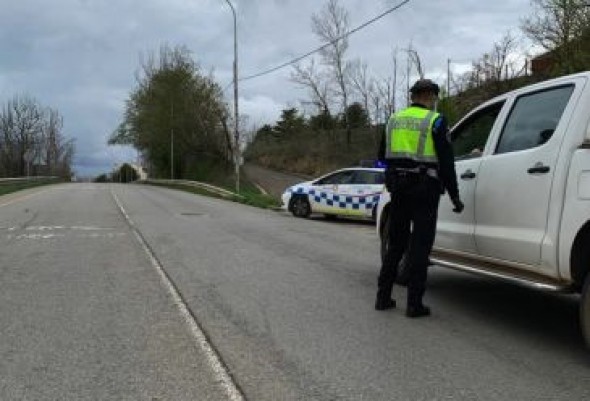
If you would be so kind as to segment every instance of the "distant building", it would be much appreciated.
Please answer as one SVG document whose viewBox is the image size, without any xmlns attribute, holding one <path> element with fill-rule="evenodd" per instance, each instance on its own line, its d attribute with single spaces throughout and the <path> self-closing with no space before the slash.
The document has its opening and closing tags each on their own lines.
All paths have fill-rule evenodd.
<svg viewBox="0 0 590 401">
<path fill-rule="evenodd" d="M 138 180 L 144 180 L 148 178 L 148 176 L 147 172 L 144 168 L 144 167 L 137 164 L 129 163 L 130 166 L 136 171 L 138 176 Z"/>
<path fill-rule="evenodd" d="M 545 76 L 550 75 L 555 66 L 555 56 L 553 52 L 546 52 L 536 57 L 531 60 L 531 72 L 533 76 Z"/>
<path fill-rule="evenodd" d="M 120 170 L 124 164 L 126 164 L 130 166 L 136 171 L 138 178 L 138 180 L 144 180 L 148 178 L 148 174 L 145 168 L 137 164 L 133 163 L 120 163 L 114 167 L 113 173 L 111 173 L 111 180 L 114 174 Z"/>
</svg>

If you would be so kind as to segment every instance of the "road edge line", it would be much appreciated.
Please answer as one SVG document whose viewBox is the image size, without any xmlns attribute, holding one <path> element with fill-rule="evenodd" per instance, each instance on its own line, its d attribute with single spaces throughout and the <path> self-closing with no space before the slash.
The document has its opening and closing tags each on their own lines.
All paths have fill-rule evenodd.
<svg viewBox="0 0 590 401">
<path fill-rule="evenodd" d="M 210 367 L 213 371 L 216 380 L 226 392 L 229 401 L 246 401 L 245 397 L 220 356 L 219 352 L 215 349 L 208 337 L 200 326 L 195 316 L 188 305 L 183 298 L 177 287 L 163 267 L 157 258 L 155 254 L 126 211 L 116 194 L 111 189 L 110 193 L 122 214 L 133 232 L 135 236 L 147 255 L 152 265 L 160 276 L 161 281 L 166 289 L 169 293 L 182 318 L 188 326 L 198 347 L 205 355 Z"/>
<path fill-rule="evenodd" d="M 269 193 L 260 185 L 256 182 L 254 182 L 254 184 L 260 192 L 264 195 L 269 195 Z"/>
</svg>

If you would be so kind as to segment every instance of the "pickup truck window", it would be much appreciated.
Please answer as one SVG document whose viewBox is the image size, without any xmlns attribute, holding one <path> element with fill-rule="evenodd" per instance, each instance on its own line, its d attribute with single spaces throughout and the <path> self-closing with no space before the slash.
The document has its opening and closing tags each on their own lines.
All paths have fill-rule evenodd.
<svg viewBox="0 0 590 401">
<path fill-rule="evenodd" d="M 574 89 L 574 85 L 567 85 L 522 96 L 517 99 L 505 125 L 496 150 L 496 154 L 518 151 L 540 146 L 547 142 L 553 134 L 566 107 Z"/>
<path fill-rule="evenodd" d="M 463 122 L 453 130 L 452 135 L 453 148 L 456 159 L 459 160 L 467 159 L 481 156 L 484 150 L 485 145 L 497 118 L 505 102 L 501 101 L 480 110 Z"/>
</svg>

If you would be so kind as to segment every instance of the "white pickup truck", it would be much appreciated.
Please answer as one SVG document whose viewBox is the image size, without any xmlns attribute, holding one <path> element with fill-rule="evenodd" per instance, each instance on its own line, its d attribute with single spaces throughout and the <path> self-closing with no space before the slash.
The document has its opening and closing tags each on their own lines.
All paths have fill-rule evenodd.
<svg viewBox="0 0 590 401">
<path fill-rule="evenodd" d="M 462 214 L 454 214 L 448 196 L 441 198 L 435 246 L 430 259 L 436 265 L 500 278 L 550 291 L 576 292 L 580 294 L 580 322 L 585 340 L 590 346 L 590 71 L 531 85 L 494 98 L 470 112 L 451 129 L 460 195 L 466 206 Z M 389 193 L 383 192 L 377 211 L 377 228 L 383 251 L 387 234 L 386 223 L 389 205 Z"/>
</svg>

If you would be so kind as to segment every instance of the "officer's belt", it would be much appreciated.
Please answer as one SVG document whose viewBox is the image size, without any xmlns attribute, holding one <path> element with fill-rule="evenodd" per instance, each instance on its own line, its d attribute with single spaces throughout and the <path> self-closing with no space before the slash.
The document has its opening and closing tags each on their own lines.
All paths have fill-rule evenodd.
<svg viewBox="0 0 590 401">
<path fill-rule="evenodd" d="M 423 174 L 429 176 L 433 178 L 438 179 L 438 173 L 437 169 L 433 168 L 422 167 L 410 168 L 406 168 L 396 167 L 395 169 L 397 172 L 419 174 Z"/>
</svg>

